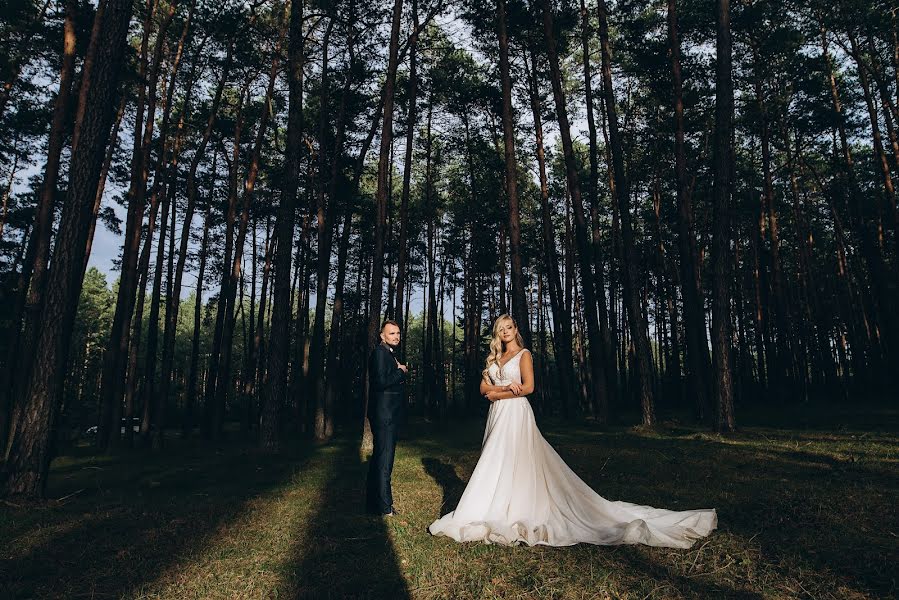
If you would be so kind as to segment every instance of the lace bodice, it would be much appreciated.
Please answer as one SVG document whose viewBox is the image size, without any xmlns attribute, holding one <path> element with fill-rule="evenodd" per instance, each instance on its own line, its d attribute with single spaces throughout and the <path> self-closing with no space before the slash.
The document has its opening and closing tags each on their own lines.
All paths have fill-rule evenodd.
<svg viewBox="0 0 899 600">
<path fill-rule="evenodd" d="M 520 361 L 523 354 L 529 350 L 522 349 L 500 368 L 499 364 L 493 363 L 488 369 L 488 373 L 493 385 L 507 385 L 513 383 L 523 384 L 522 380 L 520 366 Z"/>
</svg>

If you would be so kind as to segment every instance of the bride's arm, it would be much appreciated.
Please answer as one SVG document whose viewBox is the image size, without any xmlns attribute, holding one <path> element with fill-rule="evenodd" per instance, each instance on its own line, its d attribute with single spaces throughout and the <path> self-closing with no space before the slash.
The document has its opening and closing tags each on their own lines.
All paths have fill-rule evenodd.
<svg viewBox="0 0 899 600">
<path fill-rule="evenodd" d="M 503 392 L 508 390 L 510 386 L 499 386 L 490 384 L 485 374 L 482 378 L 480 383 L 479 392 L 481 395 L 485 395 L 491 392 Z"/>
<path fill-rule="evenodd" d="M 510 386 L 491 386 L 498 388 L 496 392 L 489 394 L 488 399 L 492 402 L 498 400 L 521 397 L 529 395 L 535 390 L 533 362 L 530 351 L 525 351 L 522 356 L 519 365 L 522 379 L 521 390 L 517 393 L 508 390 Z M 482 387 L 484 386 L 482 381 Z"/>
</svg>

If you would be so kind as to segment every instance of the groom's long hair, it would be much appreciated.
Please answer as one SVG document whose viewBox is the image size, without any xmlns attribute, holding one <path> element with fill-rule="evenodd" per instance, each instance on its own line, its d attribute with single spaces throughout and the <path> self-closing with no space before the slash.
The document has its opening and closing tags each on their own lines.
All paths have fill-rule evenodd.
<svg viewBox="0 0 899 600">
<path fill-rule="evenodd" d="M 504 344 L 499 336 L 499 327 L 502 322 L 506 320 L 510 321 L 516 329 L 516 341 L 521 348 L 524 348 L 524 341 L 519 331 L 515 321 L 509 314 L 501 314 L 494 322 L 492 330 L 492 338 L 490 344 L 490 352 L 486 360 L 486 364 L 482 374 L 489 379 L 488 373 L 489 367 L 496 362 L 501 374 L 503 366 L 499 364 L 499 359 L 503 354 L 505 350 Z"/>
</svg>

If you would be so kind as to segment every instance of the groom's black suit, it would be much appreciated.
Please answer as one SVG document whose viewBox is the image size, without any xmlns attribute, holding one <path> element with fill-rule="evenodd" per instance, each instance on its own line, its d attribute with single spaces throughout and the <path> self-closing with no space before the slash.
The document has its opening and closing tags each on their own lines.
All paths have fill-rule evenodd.
<svg viewBox="0 0 899 600">
<path fill-rule="evenodd" d="M 367 496 L 366 503 L 368 511 L 379 514 L 385 514 L 393 511 L 393 502 L 390 479 L 393 467 L 396 442 L 396 431 L 403 414 L 405 398 L 404 391 L 405 373 L 399 367 L 390 348 L 382 342 L 372 352 L 369 358 L 369 391 L 368 414 L 373 435 L 374 449 L 370 459 L 367 480 Z"/>
</svg>

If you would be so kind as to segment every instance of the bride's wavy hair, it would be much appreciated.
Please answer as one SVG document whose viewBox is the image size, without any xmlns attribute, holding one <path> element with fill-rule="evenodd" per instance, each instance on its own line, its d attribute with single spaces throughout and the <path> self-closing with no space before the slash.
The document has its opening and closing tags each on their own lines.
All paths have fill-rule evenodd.
<svg viewBox="0 0 899 600">
<path fill-rule="evenodd" d="M 516 321 L 508 314 L 501 314 L 494 322 L 492 330 L 492 336 L 489 347 L 490 351 L 486 360 L 486 364 L 482 374 L 487 377 L 489 368 L 494 362 L 502 373 L 502 366 L 499 361 L 505 350 L 504 344 L 499 336 L 499 325 L 506 320 L 510 321 L 515 328 L 515 338 L 518 345 L 524 349 L 524 341 L 520 333 Z"/>
</svg>

